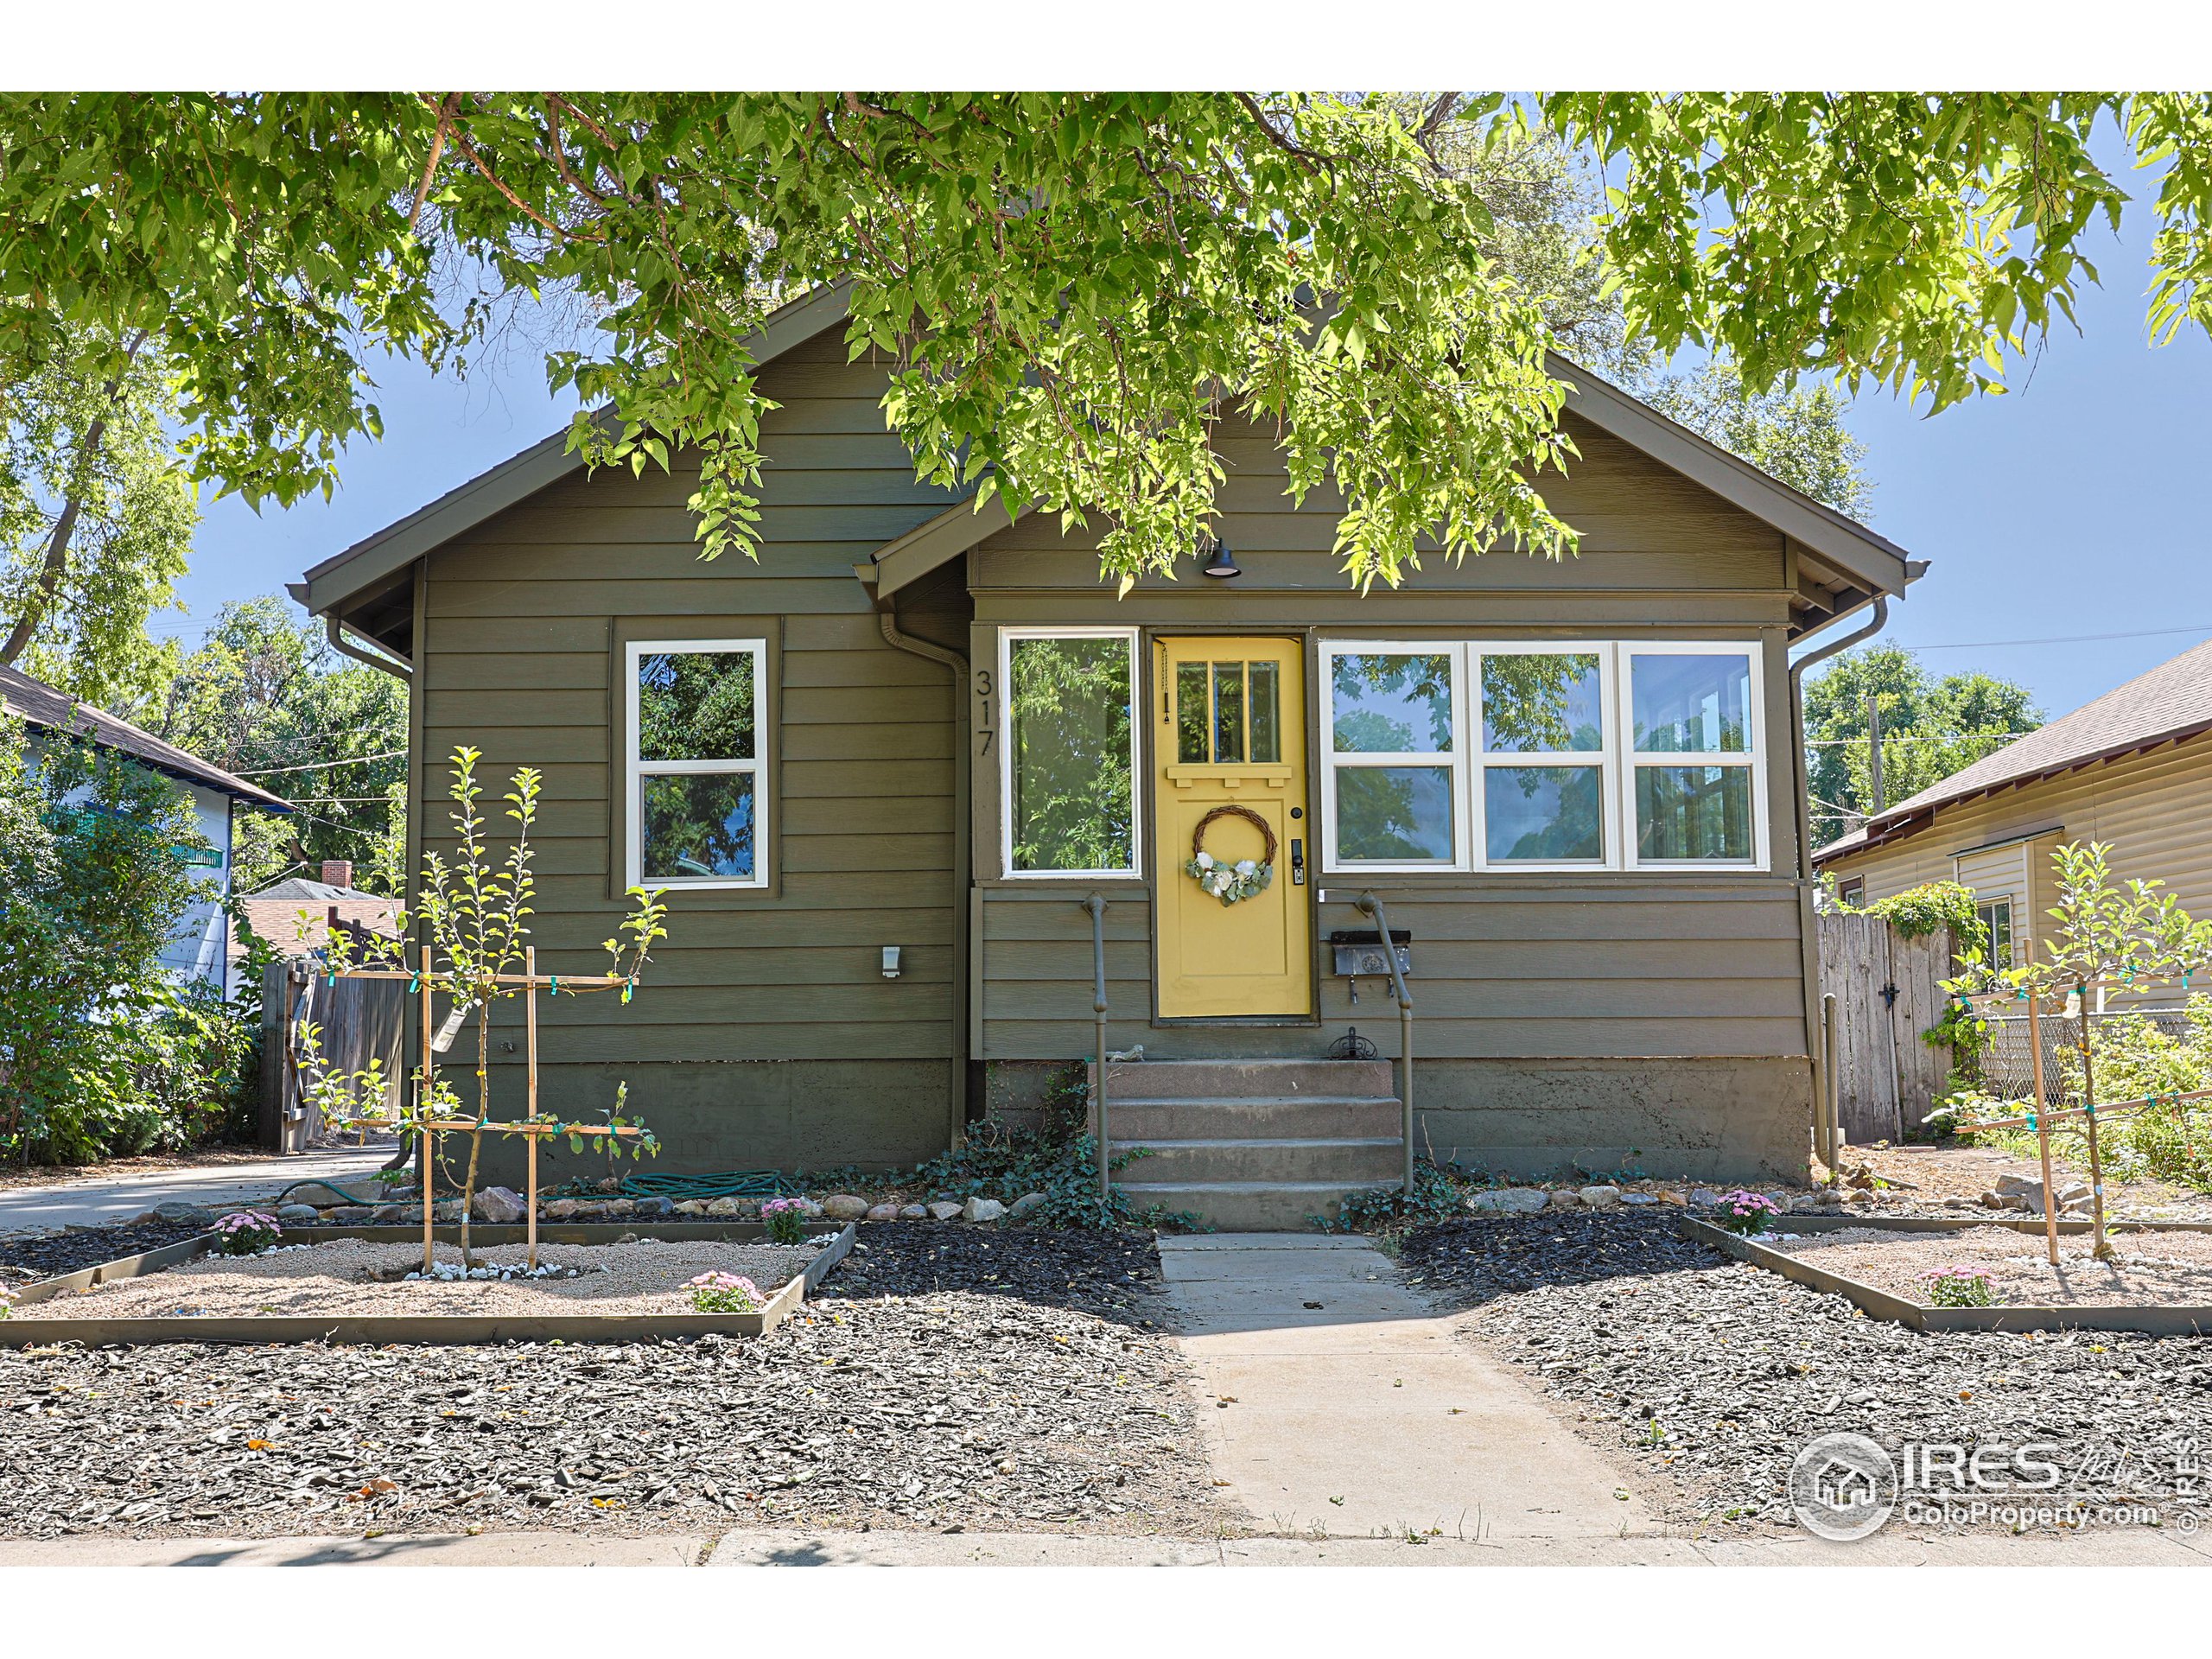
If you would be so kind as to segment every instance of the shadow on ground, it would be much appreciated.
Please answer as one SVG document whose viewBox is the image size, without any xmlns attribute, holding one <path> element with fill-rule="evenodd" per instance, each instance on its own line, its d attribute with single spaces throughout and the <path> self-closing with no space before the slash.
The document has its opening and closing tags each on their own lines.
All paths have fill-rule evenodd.
<svg viewBox="0 0 2212 1659">
<path fill-rule="evenodd" d="M 1165 1291 L 1158 1255 L 1150 1234 L 1037 1228 L 987 1228 L 954 1223 L 880 1223 L 862 1224 L 857 1233 L 858 1249 L 836 1268 L 810 1300 L 856 1301 L 957 1292 L 999 1296 L 1046 1306 L 1076 1310 L 1118 1323 L 1157 1327 L 1165 1317 L 1159 1302 Z"/>
<path fill-rule="evenodd" d="M 1672 1214 L 1563 1211 L 1522 1217 L 1471 1217 L 1416 1229 L 1402 1240 L 1399 1260 L 1407 1277 L 1433 1294 L 1471 1307 L 1501 1297 L 1549 1287 L 1591 1284 L 1673 1272 L 1709 1272 L 1727 1270 L 1732 1262 L 1707 1246 L 1681 1236 Z"/>
</svg>

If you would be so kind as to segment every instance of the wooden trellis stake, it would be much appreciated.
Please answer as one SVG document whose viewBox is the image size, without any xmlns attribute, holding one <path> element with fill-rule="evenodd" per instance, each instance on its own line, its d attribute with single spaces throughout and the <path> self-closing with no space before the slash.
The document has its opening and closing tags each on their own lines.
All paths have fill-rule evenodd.
<svg viewBox="0 0 2212 1659">
<path fill-rule="evenodd" d="M 2028 1025 L 2031 1058 L 2035 1127 L 2038 1136 L 2048 1255 L 2051 1267 L 2060 1265 L 2056 1229 L 2056 1210 L 2043 1052 L 2040 1034 L 2040 998 L 2031 995 L 2028 1000 Z"/>
<path fill-rule="evenodd" d="M 538 1092 L 537 1020 L 535 1000 L 535 949 L 525 947 L 525 973 L 534 988 L 524 992 L 526 1028 L 527 1120 L 534 1125 L 537 1116 Z M 537 1267 L 538 1137 L 533 1133 L 525 1137 L 527 1164 L 527 1267 L 533 1271 Z"/>
</svg>

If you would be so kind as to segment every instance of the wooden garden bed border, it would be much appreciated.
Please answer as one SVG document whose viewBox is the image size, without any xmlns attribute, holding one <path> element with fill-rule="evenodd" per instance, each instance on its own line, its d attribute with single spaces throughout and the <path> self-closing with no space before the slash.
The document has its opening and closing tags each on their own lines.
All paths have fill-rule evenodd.
<svg viewBox="0 0 2212 1659">
<path fill-rule="evenodd" d="M 518 1341 L 634 1342 L 713 1334 L 760 1336 L 788 1319 L 854 1246 L 856 1227 L 847 1222 L 805 1268 L 752 1313 L 465 1315 L 401 1314 L 188 1316 L 44 1319 L 24 1317 L 23 1308 L 98 1284 L 145 1276 L 212 1251 L 217 1238 L 209 1233 L 28 1286 L 18 1293 L 15 1316 L 0 1321 L 0 1347 L 43 1346 L 67 1343 L 92 1346 L 169 1343 L 472 1344 Z M 757 1224 L 540 1224 L 539 1242 L 603 1245 L 623 1239 L 761 1241 L 766 1230 Z M 418 1236 L 412 1225 L 288 1227 L 283 1237 L 293 1243 L 360 1238 L 412 1245 Z M 471 1241 L 487 1247 L 521 1244 L 527 1236 L 524 1227 L 474 1224 Z M 449 1224 L 435 1229 L 439 1242 L 458 1243 L 459 1227 Z"/>
<path fill-rule="evenodd" d="M 1802 1259 L 1687 1215 L 1676 1220 L 1682 1236 L 1816 1290 L 1843 1296 L 1867 1313 L 1928 1332 L 1993 1331 L 2012 1332 L 2071 1330 L 2124 1331 L 2163 1337 L 2212 1335 L 2212 1306 L 2011 1305 L 1986 1307 L 1942 1307 L 1919 1303 L 1808 1263 Z M 1970 1227 L 2000 1227 L 2035 1238 L 2045 1233 L 2042 1217 L 1975 1219 L 1923 1217 L 1790 1217 L 1779 1224 L 1792 1233 L 1822 1233 L 1856 1230 L 1910 1233 L 1954 1233 Z M 2212 1232 L 2212 1224 L 2145 1222 L 2110 1224 L 2107 1232 Z M 2091 1222 L 2059 1222 L 2061 1235 L 2085 1236 L 2094 1230 Z"/>
</svg>

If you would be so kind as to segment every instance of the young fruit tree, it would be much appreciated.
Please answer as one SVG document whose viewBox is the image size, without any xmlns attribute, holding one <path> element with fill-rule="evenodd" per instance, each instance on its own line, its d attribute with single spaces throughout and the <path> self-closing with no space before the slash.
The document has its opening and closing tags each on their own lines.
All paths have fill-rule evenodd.
<svg viewBox="0 0 2212 1659">
<path fill-rule="evenodd" d="M 360 944 L 340 931 L 330 938 L 326 971 L 407 981 L 409 994 L 421 996 L 422 1052 L 412 1104 L 399 1121 L 402 1133 L 417 1140 L 423 1178 L 426 1274 L 432 1268 L 433 1168 L 442 1166 L 443 1136 L 465 1134 L 468 1149 L 464 1174 L 447 1183 L 458 1191 L 463 1268 L 474 1269 L 471 1229 L 484 1137 L 488 1133 L 524 1137 L 530 1161 L 531 1266 L 535 1266 L 537 1141 L 559 1135 L 579 1152 L 588 1139 L 603 1140 L 610 1160 L 657 1154 L 658 1143 L 639 1119 L 626 1114 L 626 1084 L 601 1122 L 566 1122 L 538 1113 L 536 998 L 613 989 L 628 1004 L 655 944 L 665 937 L 666 908 L 651 890 L 629 889 L 630 909 L 605 947 L 613 961 L 604 976 L 540 975 L 529 939 L 534 888 L 529 836 L 537 813 L 542 777 L 534 767 L 518 767 L 504 798 L 515 836 L 503 858 L 490 847 L 474 748 L 461 747 L 452 755 L 451 817 L 456 843 L 452 854 L 426 850 L 416 906 L 403 914 L 397 939 L 370 935 Z M 493 1118 L 490 1023 L 496 1007 L 518 996 L 526 999 L 527 1103 L 522 1120 Z M 337 1122 L 362 1122 L 384 1092 L 380 1064 L 348 1074 L 322 1065 L 311 1027 L 303 1043 L 313 1097 Z M 475 1028 L 474 1109 L 439 1067 L 438 1056 L 472 1020 Z M 439 995 L 450 1004 L 442 1027 L 432 1023 Z M 408 961 L 410 931 L 421 935 L 414 961 Z"/>
<path fill-rule="evenodd" d="M 2057 848 L 2052 857 L 2060 897 L 2039 954 L 2018 965 L 1999 964 L 1973 947 L 1961 953 L 1958 975 L 1942 982 L 1964 1017 L 1986 1034 L 1989 1014 L 2022 1009 L 2028 1016 L 2034 1081 L 2024 1116 L 1959 1123 L 1961 1130 L 2024 1126 L 2035 1129 L 2042 1144 L 2045 1211 L 2054 1263 L 2056 1260 L 2049 1136 L 2056 1122 L 2080 1128 L 2090 1172 L 2094 1254 L 2101 1260 L 2113 1254 L 2106 1233 L 2103 1168 L 2097 1120 L 2158 1107 L 2158 1099 L 2099 1102 L 2092 1021 L 2101 994 L 2141 994 L 2177 983 L 2184 988 L 2212 963 L 2212 920 L 2194 920 L 2156 878 L 2113 882 L 2105 842 L 2072 842 Z M 2045 1092 L 2040 1027 L 2047 1003 L 2056 1003 L 2075 1022 L 2082 1099 L 2077 1108 L 2052 1110 Z"/>
</svg>

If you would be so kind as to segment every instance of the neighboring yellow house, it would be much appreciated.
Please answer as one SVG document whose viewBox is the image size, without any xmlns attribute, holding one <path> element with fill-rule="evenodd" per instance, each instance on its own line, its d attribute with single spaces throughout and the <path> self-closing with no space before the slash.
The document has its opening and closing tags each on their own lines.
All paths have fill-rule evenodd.
<svg viewBox="0 0 2212 1659">
<path fill-rule="evenodd" d="M 1815 853 L 1815 868 L 1836 879 L 1839 896 L 1853 906 L 1871 903 L 1930 880 L 1954 880 L 1973 889 L 1993 941 L 2018 962 L 2036 945 L 2056 900 L 2050 855 L 2064 841 L 2105 842 L 2115 879 L 2158 878 L 2191 915 L 2212 917 L 2212 641 L 2207 641 L 1876 816 Z"/>
</svg>

